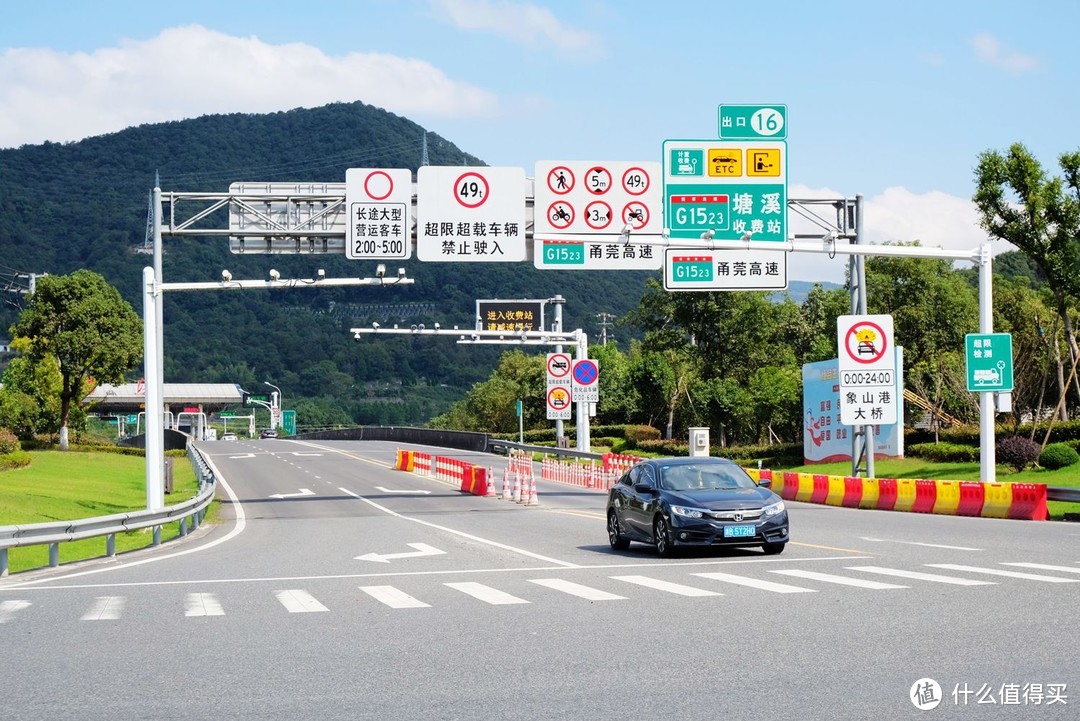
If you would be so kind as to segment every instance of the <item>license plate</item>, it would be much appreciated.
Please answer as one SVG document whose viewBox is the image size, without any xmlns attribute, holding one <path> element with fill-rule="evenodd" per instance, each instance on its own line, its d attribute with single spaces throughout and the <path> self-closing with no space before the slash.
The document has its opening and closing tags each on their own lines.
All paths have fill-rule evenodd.
<svg viewBox="0 0 1080 721">
<path fill-rule="evenodd" d="M 756 527 L 753 525 L 729 525 L 724 527 L 723 534 L 725 538 L 752 537 L 756 536 Z"/>
</svg>

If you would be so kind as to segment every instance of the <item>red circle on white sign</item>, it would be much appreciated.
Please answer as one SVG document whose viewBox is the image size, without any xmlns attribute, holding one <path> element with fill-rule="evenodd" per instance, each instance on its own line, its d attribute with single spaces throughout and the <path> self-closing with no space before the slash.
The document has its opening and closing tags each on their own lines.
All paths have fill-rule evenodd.
<svg viewBox="0 0 1080 721">
<path fill-rule="evenodd" d="M 394 188 L 393 180 L 389 174 L 381 170 L 370 173 L 364 180 L 364 191 L 367 196 L 373 200 L 380 201 L 385 199 L 390 196 Z"/>
<path fill-rule="evenodd" d="M 649 175 L 644 169 L 637 167 L 632 167 L 625 171 L 622 177 L 622 184 L 624 191 L 631 195 L 641 195 L 647 191 L 651 183 Z"/>
<path fill-rule="evenodd" d="M 575 177 L 571 169 L 565 166 L 558 166 L 549 171 L 547 177 L 547 185 L 552 192 L 559 195 L 563 195 L 569 193 L 573 188 L 575 184 Z"/>
<path fill-rule="evenodd" d="M 554 378 L 561 378 L 567 376 L 571 371 L 571 364 L 569 355 L 558 353 L 549 356 L 547 363 L 547 373 Z"/>
<path fill-rule="evenodd" d="M 610 190 L 612 182 L 612 177 L 610 171 L 601 166 L 595 166 L 587 171 L 585 178 L 585 186 L 587 191 L 594 195 L 601 195 Z"/>
<path fill-rule="evenodd" d="M 565 201 L 556 201 L 549 206 L 548 211 L 548 219 L 553 228 L 564 230 L 570 226 L 574 219 L 574 207 Z"/>
<path fill-rule="evenodd" d="M 845 350 L 848 356 L 857 363 L 866 364 L 876 363 L 884 357 L 888 344 L 888 339 L 884 331 L 878 324 L 868 321 L 861 321 L 852 325 L 845 334 Z"/>
<path fill-rule="evenodd" d="M 622 213 L 623 224 L 628 223 L 636 230 L 644 228 L 648 223 L 650 216 L 648 208 L 644 203 L 637 201 L 632 201 L 625 206 Z"/>
<path fill-rule="evenodd" d="M 550 389 L 547 394 L 547 404 L 551 409 L 559 411 L 565 410 L 570 405 L 570 394 L 566 387 L 561 386 L 557 386 Z"/>
<path fill-rule="evenodd" d="M 486 177 L 476 172 L 471 171 L 464 173 L 458 177 L 454 184 L 453 189 L 454 196 L 458 203 L 467 208 L 472 209 L 480 207 L 488 199 L 489 187 Z"/>
<path fill-rule="evenodd" d="M 585 220 L 587 225 L 591 228 L 598 230 L 605 228 L 612 222 L 612 212 L 610 207 L 605 201 L 594 201 L 586 206 L 585 211 Z"/>
</svg>

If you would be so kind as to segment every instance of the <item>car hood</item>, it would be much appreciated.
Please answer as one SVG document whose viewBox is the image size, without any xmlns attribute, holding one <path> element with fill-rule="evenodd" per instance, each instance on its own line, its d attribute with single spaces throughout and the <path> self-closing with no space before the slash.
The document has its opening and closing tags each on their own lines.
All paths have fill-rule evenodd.
<svg viewBox="0 0 1080 721">
<path fill-rule="evenodd" d="M 771 491 L 761 487 L 752 489 L 718 490 L 706 490 L 671 492 L 666 492 L 667 500 L 673 504 L 715 510 L 739 510 L 756 509 L 774 502 L 780 499 Z"/>
</svg>

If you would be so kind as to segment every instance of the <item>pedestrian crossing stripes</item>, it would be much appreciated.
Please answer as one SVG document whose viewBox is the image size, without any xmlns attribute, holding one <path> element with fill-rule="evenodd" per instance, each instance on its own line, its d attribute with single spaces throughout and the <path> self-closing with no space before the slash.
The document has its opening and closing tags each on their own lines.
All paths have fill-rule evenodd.
<svg viewBox="0 0 1080 721">
<path fill-rule="evenodd" d="M 394 610 L 431 608 L 446 601 L 447 589 L 491 606 L 524 605 L 546 601 L 552 597 L 535 587 L 591 602 L 631 600 L 633 587 L 655 598 L 657 593 L 686 598 L 722 597 L 730 586 L 767 593 L 788 594 L 816 593 L 837 585 L 876 591 L 904 590 L 923 584 L 945 584 L 963 587 L 1032 583 L 1080 583 L 1080 567 L 1024 562 L 1004 562 L 993 566 L 975 566 L 956 564 L 923 564 L 937 572 L 867 565 L 847 566 L 832 573 L 794 568 L 767 567 L 739 574 L 724 572 L 694 572 L 683 575 L 696 581 L 681 583 L 648 575 L 613 575 L 592 578 L 587 584 L 562 577 L 525 578 L 513 581 L 515 593 L 478 582 L 451 582 L 427 586 L 427 592 L 415 595 L 392 585 L 372 585 L 357 587 L 369 600 Z M 273 595 L 287 613 L 324 613 L 332 610 L 306 589 L 273 590 Z M 192 592 L 184 595 L 184 615 L 188 617 L 226 616 L 226 604 L 216 593 Z M 80 618 L 84 621 L 105 621 L 121 619 L 128 600 L 123 596 L 100 596 L 94 598 Z M 26 599 L 0 600 L 0 624 L 20 622 L 34 603 Z M 906 583 L 887 583 L 867 576 L 889 577 Z M 783 583 L 762 576 L 781 576 L 792 583 Z M 44 609 L 39 601 L 34 614 Z M 662 570 L 678 572 L 674 566 Z M 340 603 L 333 610 L 342 611 Z"/>
</svg>

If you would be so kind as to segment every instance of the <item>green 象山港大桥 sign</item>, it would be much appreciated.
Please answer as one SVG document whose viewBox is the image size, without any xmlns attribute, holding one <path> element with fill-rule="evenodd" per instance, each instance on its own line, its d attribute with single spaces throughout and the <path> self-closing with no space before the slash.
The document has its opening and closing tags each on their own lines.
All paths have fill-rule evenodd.
<svg viewBox="0 0 1080 721">
<path fill-rule="evenodd" d="M 1009 392 L 1013 390 L 1013 362 L 1011 333 L 990 333 L 988 334 L 969 334 L 965 335 L 967 388 L 970 392 Z"/>
</svg>

